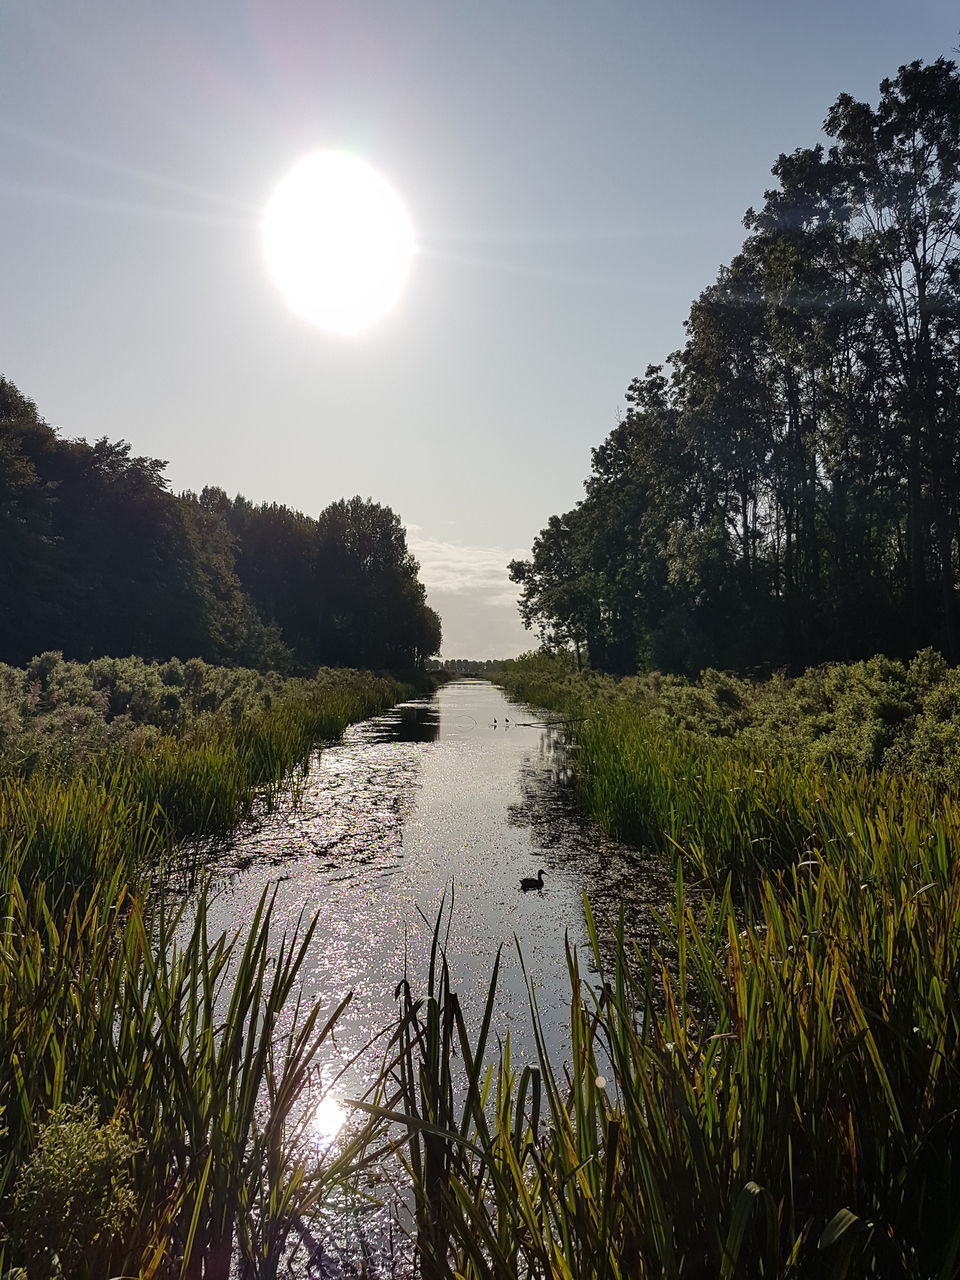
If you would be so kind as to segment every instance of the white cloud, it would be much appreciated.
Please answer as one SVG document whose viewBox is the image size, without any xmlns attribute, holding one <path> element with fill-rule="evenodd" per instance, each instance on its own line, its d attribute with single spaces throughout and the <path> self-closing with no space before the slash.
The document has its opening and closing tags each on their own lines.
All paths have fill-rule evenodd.
<svg viewBox="0 0 960 1280">
<path fill-rule="evenodd" d="M 513 656 L 536 645 L 534 637 L 522 627 L 517 609 L 518 586 L 509 580 L 507 565 L 511 560 L 528 556 L 528 549 L 496 546 L 467 546 L 437 539 L 412 536 L 408 539 L 409 548 L 421 564 L 420 579 L 426 588 L 429 602 L 441 615 L 443 626 L 443 656 L 483 659 Z"/>
<path fill-rule="evenodd" d="M 466 546 L 436 539 L 414 537 L 407 540 L 410 549 L 421 565 L 420 577 L 429 592 L 483 594 L 491 603 L 515 605 L 518 593 L 517 585 L 510 582 L 507 567 L 511 560 L 526 557 L 530 553 L 524 548 L 511 549 L 497 546 Z"/>
</svg>

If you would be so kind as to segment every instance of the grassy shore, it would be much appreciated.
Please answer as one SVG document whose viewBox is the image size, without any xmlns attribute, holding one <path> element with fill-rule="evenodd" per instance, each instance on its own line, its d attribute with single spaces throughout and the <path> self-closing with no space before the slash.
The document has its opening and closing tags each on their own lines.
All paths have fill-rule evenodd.
<svg viewBox="0 0 960 1280">
<path fill-rule="evenodd" d="M 467 1027 L 438 934 L 426 984 L 401 983 L 401 1008 L 378 1086 L 346 1144 L 323 1157 L 302 1144 L 296 1103 L 343 1006 L 303 1010 L 294 1029 L 277 1024 L 309 942 L 309 922 L 276 953 L 268 899 L 236 938 L 210 938 L 202 902 L 188 925 L 144 892 L 141 868 L 154 866 L 176 832 L 219 831 L 301 755 L 305 692 L 234 717 L 215 710 L 134 748 L 7 774 L 8 819 L 21 835 L 4 848 L 0 1029 L 5 1265 L 26 1264 L 30 1275 L 227 1278 L 231 1254 L 245 1276 L 276 1276 L 298 1224 L 393 1142 L 402 1141 L 402 1192 L 414 1209 L 416 1270 L 427 1280 L 555 1280 L 858 1277 L 952 1278 L 960 1269 L 960 901 L 958 801 L 943 772 L 859 767 L 791 739 L 776 752 L 755 733 L 757 714 L 730 732 L 720 716 L 677 719 L 677 701 L 700 705 L 719 685 L 712 675 L 657 710 L 635 685 L 581 677 L 539 658 L 505 672 L 506 687 L 568 721 L 578 797 L 603 827 L 676 870 L 676 892 L 653 923 L 662 944 L 634 945 L 650 923 L 627 920 L 616 944 L 599 938 L 588 910 L 593 956 L 569 955 L 571 1034 L 565 1062 L 551 1060 L 541 1035 L 536 1062 L 519 1063 L 488 1039 L 499 975 L 491 973 L 486 1019 Z M 240 760 L 254 790 L 188 779 L 221 740 L 232 778 Z M 171 776 L 195 799 L 172 815 L 159 806 Z M 833 732 L 817 705 L 808 745 Z M 847 674 L 830 687 L 851 689 L 864 673 Z"/>
<path fill-rule="evenodd" d="M 956 860 L 960 811 L 941 783 L 763 753 L 749 739 L 692 732 L 650 714 L 631 693 L 535 660 L 504 676 L 506 688 L 569 717 L 581 803 L 609 830 L 636 843 L 639 857 L 674 858 L 678 885 L 658 924 L 677 962 L 671 972 L 655 950 L 639 955 L 625 935 L 609 965 L 595 935 L 593 963 L 603 974 L 586 986 L 571 955 L 571 1057 L 561 1070 L 541 1047 L 538 1063 L 516 1069 L 506 1047 L 487 1067 L 485 1037 L 466 1028 L 439 949 L 428 991 L 409 1002 L 407 1028 L 398 1035 L 394 1111 L 406 1117 L 424 1276 L 573 1277 L 953 1277 L 960 1268 L 960 883 Z M 466 1088 L 449 1063 L 463 1063 Z"/>
<path fill-rule="evenodd" d="M 191 902 L 189 920 L 162 893 L 163 866 L 185 839 L 225 835 L 308 759 L 315 746 L 411 692 L 397 681 L 356 672 L 321 672 L 315 680 L 288 682 L 193 664 L 148 665 L 133 659 L 78 665 L 45 654 L 26 673 L 3 668 L 3 772 L 0 783 L 0 1273 L 33 1277 L 179 1276 L 226 1280 L 233 1256 L 250 1276 L 276 1275 L 292 1232 L 360 1159 L 356 1143 L 326 1158 L 304 1143 L 298 1099 L 316 1085 L 314 1062 L 346 1003 L 300 1009 L 280 1033 L 279 1014 L 294 993 L 312 930 L 309 922 L 278 939 L 269 898 L 233 937 L 210 936 L 203 893 Z"/>
</svg>

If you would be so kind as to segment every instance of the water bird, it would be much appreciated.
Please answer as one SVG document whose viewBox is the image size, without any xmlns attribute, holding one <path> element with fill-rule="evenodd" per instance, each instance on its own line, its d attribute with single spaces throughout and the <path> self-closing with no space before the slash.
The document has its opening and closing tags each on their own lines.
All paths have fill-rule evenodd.
<svg viewBox="0 0 960 1280">
<path fill-rule="evenodd" d="M 530 877 L 521 878 L 520 883 L 521 890 L 525 892 L 532 890 L 543 890 L 543 883 L 544 871 L 541 867 L 536 878 Z"/>
</svg>

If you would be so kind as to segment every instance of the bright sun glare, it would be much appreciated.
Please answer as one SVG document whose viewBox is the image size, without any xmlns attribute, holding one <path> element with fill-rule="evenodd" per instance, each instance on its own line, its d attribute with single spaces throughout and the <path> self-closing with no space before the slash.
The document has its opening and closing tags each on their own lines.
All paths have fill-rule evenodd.
<svg viewBox="0 0 960 1280">
<path fill-rule="evenodd" d="M 327 1147 L 334 1141 L 347 1119 L 347 1113 L 341 1102 L 333 1094 L 326 1094 L 315 1107 L 311 1119 L 311 1129 L 316 1140 L 320 1146 Z"/>
<path fill-rule="evenodd" d="M 269 201 L 262 219 L 263 248 L 269 273 L 293 311 L 327 331 L 343 335 L 359 334 L 381 318 L 396 304 L 407 278 L 415 247 L 412 223 L 401 199 L 381 175 L 360 159 L 341 152 L 321 151 L 304 157 L 283 177 Z"/>
</svg>

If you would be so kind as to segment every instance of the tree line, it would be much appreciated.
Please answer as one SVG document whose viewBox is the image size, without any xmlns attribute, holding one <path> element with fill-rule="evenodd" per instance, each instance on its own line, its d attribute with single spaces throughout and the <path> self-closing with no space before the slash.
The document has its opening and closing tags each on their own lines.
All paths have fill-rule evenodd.
<svg viewBox="0 0 960 1280">
<path fill-rule="evenodd" d="M 882 83 L 876 108 L 842 93 L 823 122 L 831 143 L 780 155 L 761 209 L 746 212 L 743 249 L 691 306 L 683 347 L 630 383 L 623 417 L 593 456 L 584 500 L 543 528 L 528 559 L 510 564 L 511 578 L 521 585 L 521 615 L 549 645 L 570 646 L 597 667 L 622 674 L 653 667 L 684 673 L 704 668 L 801 667 L 832 659 L 852 660 L 880 651 L 903 658 L 930 644 L 960 662 L 957 585 L 960 538 L 960 77 L 956 63 L 941 58 L 929 65 L 916 60 Z"/>
<path fill-rule="evenodd" d="M 202 659 L 224 665 L 246 665 L 292 673 L 323 665 L 400 669 L 420 666 L 440 647 L 440 618 L 428 605 L 399 517 L 388 507 L 357 497 L 332 503 L 316 519 L 279 504 L 255 504 L 217 488 L 177 495 L 169 491 L 162 460 L 133 456 L 127 442 L 65 440 L 39 416 L 36 406 L 5 378 L 0 382 L 0 661 L 21 665 L 44 650 L 60 650 L 68 658 L 87 660 L 104 655 Z"/>
<path fill-rule="evenodd" d="M 498 671 L 503 667 L 504 659 L 485 660 L 463 659 L 449 659 L 441 661 L 437 660 L 427 665 L 432 669 L 445 671 L 451 674 L 483 675 Z"/>
</svg>

